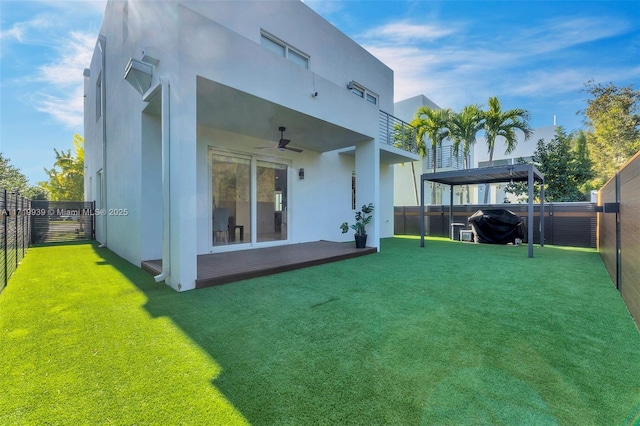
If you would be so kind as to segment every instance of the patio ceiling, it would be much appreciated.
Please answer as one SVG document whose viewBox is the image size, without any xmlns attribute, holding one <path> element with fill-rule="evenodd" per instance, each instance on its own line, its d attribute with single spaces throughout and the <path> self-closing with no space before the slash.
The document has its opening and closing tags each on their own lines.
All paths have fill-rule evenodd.
<svg viewBox="0 0 640 426">
<path fill-rule="evenodd" d="M 286 127 L 285 137 L 291 140 L 293 145 L 300 148 L 321 152 L 326 152 L 355 145 L 360 142 L 371 139 L 367 136 L 316 118 L 236 89 L 199 77 L 197 87 L 197 121 L 200 125 L 267 140 L 277 141 L 280 136 L 278 129 L 281 125 Z"/>
</svg>

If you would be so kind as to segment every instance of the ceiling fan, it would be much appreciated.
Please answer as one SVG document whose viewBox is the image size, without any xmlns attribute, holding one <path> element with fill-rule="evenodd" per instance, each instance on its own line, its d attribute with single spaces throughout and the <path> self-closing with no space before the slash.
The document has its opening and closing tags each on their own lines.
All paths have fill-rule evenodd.
<svg viewBox="0 0 640 426">
<path fill-rule="evenodd" d="M 275 148 L 279 150 L 279 151 L 283 151 L 288 150 L 299 153 L 303 152 L 303 150 L 298 148 L 295 148 L 287 146 L 290 142 L 289 138 L 285 140 L 283 134 L 286 129 L 285 127 L 279 127 L 279 131 L 281 132 L 281 136 L 279 141 L 277 145 L 273 146 L 256 147 L 256 149 Z"/>
</svg>

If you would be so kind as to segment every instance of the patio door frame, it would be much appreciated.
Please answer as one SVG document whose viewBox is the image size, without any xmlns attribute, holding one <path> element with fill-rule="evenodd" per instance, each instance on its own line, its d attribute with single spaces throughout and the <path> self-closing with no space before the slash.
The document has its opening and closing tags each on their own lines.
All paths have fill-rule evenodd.
<svg viewBox="0 0 640 426">
<path fill-rule="evenodd" d="M 289 159 L 266 155 L 259 155 L 243 151 L 237 151 L 209 145 L 207 153 L 208 173 L 208 199 L 209 247 L 211 253 L 234 251 L 289 244 L 291 240 L 291 217 L 289 208 L 292 192 L 291 186 L 292 178 L 292 161 Z M 213 170 L 212 154 L 219 154 L 244 159 L 250 161 L 250 193 L 249 197 L 250 213 L 250 231 L 244 235 L 246 240 L 249 235 L 247 243 L 242 243 L 219 245 L 214 245 L 213 236 L 213 190 L 212 186 Z M 284 196 L 287 201 L 286 215 L 282 218 L 286 221 L 287 231 L 285 239 L 258 242 L 257 197 L 258 193 L 257 188 L 257 165 L 258 161 L 276 164 L 286 165 L 287 169 L 286 174 L 287 181 L 286 192 Z M 235 230 L 230 230 L 230 232 L 235 232 Z"/>
</svg>

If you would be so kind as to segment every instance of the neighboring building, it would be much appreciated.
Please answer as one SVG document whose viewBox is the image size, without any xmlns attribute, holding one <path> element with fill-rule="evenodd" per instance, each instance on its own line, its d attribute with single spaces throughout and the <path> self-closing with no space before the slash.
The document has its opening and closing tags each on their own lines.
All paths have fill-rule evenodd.
<svg viewBox="0 0 640 426">
<path fill-rule="evenodd" d="M 354 210 L 372 201 L 376 207 L 374 220 L 368 228 L 370 246 L 379 247 L 380 238 L 393 236 L 394 165 L 419 159 L 385 124 L 392 118 L 385 112 L 393 112 L 393 71 L 300 1 L 152 1 L 108 1 L 90 68 L 85 70 L 85 195 L 107 214 L 96 217 L 96 239 L 136 266 L 147 260 L 163 258 L 165 269 L 161 278 L 178 291 L 195 288 L 197 254 L 323 240 L 352 241 L 352 234 L 340 234 L 339 223 L 353 220 Z M 284 150 L 279 140 L 291 140 Z"/>
<path fill-rule="evenodd" d="M 394 194 L 395 194 L 395 206 L 420 206 L 419 194 L 420 188 L 420 174 L 433 172 L 433 155 L 430 141 L 426 139 L 427 152 L 425 157 L 412 163 L 404 163 L 395 166 Z M 407 122 L 411 122 L 420 107 L 427 106 L 432 109 L 442 109 L 425 95 L 419 95 L 394 103 L 394 115 Z M 461 152 L 454 156 L 453 143 L 448 137 L 436 150 L 436 171 L 444 171 L 464 168 L 463 156 Z M 431 200 L 432 191 L 429 189 L 425 190 L 425 204 L 449 204 L 450 188 L 436 184 L 436 200 Z"/>
<path fill-rule="evenodd" d="M 398 164 L 395 167 L 394 193 L 396 206 L 420 206 L 420 174 L 433 172 L 432 152 L 427 149 L 427 155 L 419 161 Z M 517 164 L 519 159 L 530 162 L 537 145 L 538 140 L 542 139 L 548 142 L 555 136 L 556 125 L 535 128 L 531 137 L 526 141 L 521 131 L 516 131 L 518 139 L 515 151 L 508 155 L 504 153 L 505 146 L 503 137 L 498 137 L 494 151 L 493 165 L 498 166 L 510 164 Z M 425 95 L 420 95 L 395 103 L 394 110 L 394 115 L 400 119 L 409 122 L 413 120 L 418 109 L 423 106 L 427 106 L 433 109 L 442 109 Z M 453 143 L 448 137 L 436 151 L 436 172 L 463 169 L 464 165 L 462 154 L 454 155 L 453 148 Z M 481 204 L 484 200 L 485 184 L 454 187 L 454 204 L 466 204 L 467 196 L 465 192 L 469 191 L 469 204 Z M 470 168 L 489 167 L 489 157 L 484 132 L 480 130 L 475 144 L 471 149 L 469 162 Z M 517 203 L 517 198 L 511 194 L 505 192 L 506 183 L 489 185 L 488 204 L 499 204 L 505 202 Z M 443 185 L 435 184 L 436 188 L 436 199 L 431 201 L 432 193 L 430 187 L 424 189 L 425 204 L 448 205 L 450 201 L 450 187 Z M 430 147 L 428 139 L 425 143 Z"/>
</svg>

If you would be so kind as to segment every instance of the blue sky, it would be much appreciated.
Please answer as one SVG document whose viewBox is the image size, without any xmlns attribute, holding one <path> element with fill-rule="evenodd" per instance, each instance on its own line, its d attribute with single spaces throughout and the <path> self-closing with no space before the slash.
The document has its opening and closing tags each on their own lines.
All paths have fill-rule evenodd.
<svg viewBox="0 0 640 426">
<path fill-rule="evenodd" d="M 552 125 L 555 114 L 558 123 L 570 131 L 582 127 L 582 116 L 575 114 L 586 106 L 583 84 L 592 79 L 597 82 L 640 88 L 640 1 L 458 1 L 322 1 L 306 0 L 309 6 L 388 65 L 395 71 L 395 101 L 423 93 L 441 106 L 458 110 L 470 103 L 485 105 L 489 96 L 498 96 L 505 108 L 526 108 L 531 112 L 533 127 Z M 83 69 L 87 67 L 98 33 L 105 2 L 75 0 L 0 0 L 0 151 L 34 183 L 46 179 L 43 167 L 51 168 L 54 161 L 53 149 L 71 149 L 74 132 L 82 135 Z"/>
</svg>

